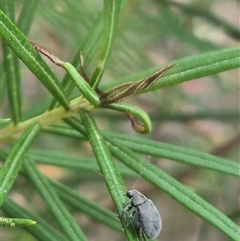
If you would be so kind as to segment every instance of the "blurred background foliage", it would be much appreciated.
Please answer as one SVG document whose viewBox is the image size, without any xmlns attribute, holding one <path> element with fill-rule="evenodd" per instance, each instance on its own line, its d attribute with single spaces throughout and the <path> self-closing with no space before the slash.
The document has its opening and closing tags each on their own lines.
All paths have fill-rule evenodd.
<svg viewBox="0 0 240 241">
<path fill-rule="evenodd" d="M 239 2 L 235 0 L 224 1 L 218 0 L 181 0 L 177 1 L 141 0 L 130 0 L 121 14 L 118 29 L 109 61 L 99 88 L 105 90 L 120 83 L 127 77 L 154 66 L 165 65 L 170 61 L 176 61 L 180 58 L 210 51 L 238 45 L 240 36 L 239 31 Z M 127 101 L 133 103 L 147 111 L 152 121 L 153 131 L 147 138 L 186 147 L 239 161 L 239 69 L 235 69 L 212 76 L 186 82 L 180 85 L 166 88 L 131 98 Z M 42 0 L 36 2 L 37 6 L 27 36 L 34 41 L 46 47 L 63 60 L 71 62 L 83 40 L 96 20 L 103 7 L 103 1 L 95 0 Z M 151 158 L 150 160 L 184 184 L 190 187 L 206 200 L 239 223 L 239 182 L 233 177 L 219 173 L 174 162 L 168 160 Z M 200 240 L 223 241 L 228 240 L 224 235 L 183 207 L 164 193 L 154 192 L 155 188 L 141 180 L 136 183 L 136 188 L 153 200 L 162 215 L 163 223 L 163 229 L 157 240 Z M 75 171 L 41 164 L 41 171 L 51 178 L 59 180 L 74 188 L 86 197 L 97 202 L 105 207 L 114 211 L 113 205 L 101 176 L 92 170 L 84 172 Z M 91 147 L 82 140 L 42 133 L 34 144 L 35 150 L 31 151 L 41 163 L 41 152 L 49 150 L 66 154 L 66 158 L 93 158 Z M 34 109 L 35 104 L 41 103 L 44 110 L 52 97 L 25 66 L 21 64 L 24 118 L 28 118 Z M 54 223 L 40 197 L 26 180 L 20 176 L 10 192 L 10 197 L 21 205 L 43 216 L 49 221 Z M 139 135 L 134 132 L 125 116 L 117 113 L 105 110 L 98 110 L 93 113 L 101 129 L 133 135 Z M 123 240 L 121 236 L 103 225 L 91 219 L 72 210 L 74 216 L 83 229 L 89 240 Z M 24 240 L 35 241 L 35 239 L 22 229 L 1 229 L 1 240 Z M 8 105 L 6 96 L 2 96 L 1 112 L 4 118 L 9 116 Z M 19 0 L 16 3 L 16 18 L 17 20 L 22 8 L 29 1 Z M 61 80 L 64 75 L 64 71 L 55 66 L 46 59 L 48 63 Z M 86 71 L 91 76 L 97 62 L 97 58 L 87 66 Z M 127 185 L 130 190 L 137 179 L 136 175 L 133 179 L 127 179 Z"/>
</svg>

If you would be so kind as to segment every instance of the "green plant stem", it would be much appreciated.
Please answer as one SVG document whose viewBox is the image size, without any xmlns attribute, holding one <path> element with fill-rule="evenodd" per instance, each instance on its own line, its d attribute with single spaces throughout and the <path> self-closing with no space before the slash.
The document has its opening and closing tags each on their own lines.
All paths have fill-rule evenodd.
<svg viewBox="0 0 240 241">
<path fill-rule="evenodd" d="M 13 124 L 10 125 L 1 132 L 1 136 L 2 140 L 3 141 L 7 140 L 14 135 L 18 135 L 23 131 L 30 125 L 35 122 L 38 122 L 39 124 L 42 128 L 50 125 L 60 121 L 64 118 L 65 118 L 78 114 L 79 108 L 83 108 L 87 110 L 91 110 L 95 107 L 92 105 L 85 99 L 82 96 L 75 99 L 70 102 L 70 110 L 66 110 L 63 106 L 57 108 L 50 111 L 44 112 L 44 113 L 40 115 L 20 123 L 16 126 Z"/>
</svg>

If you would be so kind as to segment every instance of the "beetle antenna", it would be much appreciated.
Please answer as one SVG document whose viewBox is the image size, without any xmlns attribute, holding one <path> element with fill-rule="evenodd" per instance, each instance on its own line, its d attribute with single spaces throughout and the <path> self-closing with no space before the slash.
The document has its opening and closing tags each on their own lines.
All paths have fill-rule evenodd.
<svg viewBox="0 0 240 241">
<path fill-rule="evenodd" d="M 100 172 L 96 170 L 94 170 L 97 174 L 103 177 L 103 178 L 108 180 L 109 181 L 113 184 L 121 189 L 123 189 L 123 188 L 119 186 L 119 185 L 108 178 Z M 123 190 L 123 193 L 126 193 L 127 190 Z"/>
<path fill-rule="evenodd" d="M 146 162 L 145 162 L 141 171 L 139 175 L 132 188 L 133 189 L 135 189 L 136 184 L 138 183 L 141 178 L 144 171 L 145 171 L 146 167 L 148 164 L 150 160 L 150 155 L 149 155 L 146 160 Z"/>
</svg>

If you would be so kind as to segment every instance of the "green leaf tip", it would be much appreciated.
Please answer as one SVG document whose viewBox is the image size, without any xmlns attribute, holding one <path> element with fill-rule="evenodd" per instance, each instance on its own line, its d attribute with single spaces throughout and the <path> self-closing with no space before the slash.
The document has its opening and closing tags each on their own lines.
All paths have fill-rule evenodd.
<svg viewBox="0 0 240 241">
<path fill-rule="evenodd" d="M 0 118 L 0 125 L 4 124 L 10 121 L 12 119 L 8 118 L 4 118 L 6 119 Z"/>
<path fill-rule="evenodd" d="M 12 218 L 0 217 L 0 227 L 18 227 L 31 226 L 36 224 L 36 221 L 35 221 L 28 219 L 16 218 Z"/>
</svg>

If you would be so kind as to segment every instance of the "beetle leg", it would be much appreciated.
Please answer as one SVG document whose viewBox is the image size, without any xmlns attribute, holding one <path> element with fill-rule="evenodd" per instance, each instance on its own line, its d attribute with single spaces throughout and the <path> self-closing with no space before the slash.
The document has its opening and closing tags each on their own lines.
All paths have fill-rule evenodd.
<svg viewBox="0 0 240 241">
<path fill-rule="evenodd" d="M 133 219 L 133 217 L 135 214 L 136 213 L 135 210 L 131 213 L 129 214 L 131 215 L 129 215 L 127 223 L 122 227 L 123 229 L 123 230 L 127 228 L 129 226 Z"/>
<path fill-rule="evenodd" d="M 144 236 L 142 227 L 140 225 L 139 230 L 139 235 L 140 241 L 145 241 L 146 240 Z"/>
<path fill-rule="evenodd" d="M 122 219 L 123 215 L 130 210 L 133 206 L 130 202 L 129 204 L 125 206 L 125 207 L 122 211 L 121 215 L 117 217 L 120 219 Z"/>
</svg>

